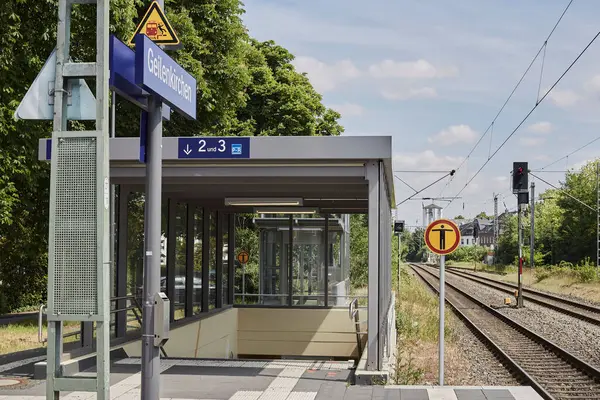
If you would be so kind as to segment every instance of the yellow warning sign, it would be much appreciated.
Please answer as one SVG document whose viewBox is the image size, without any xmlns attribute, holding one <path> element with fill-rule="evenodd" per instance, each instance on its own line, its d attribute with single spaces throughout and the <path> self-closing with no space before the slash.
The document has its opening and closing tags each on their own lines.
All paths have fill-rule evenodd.
<svg viewBox="0 0 600 400">
<path fill-rule="evenodd" d="M 180 43 L 178 38 L 173 29 L 167 20 L 165 15 L 160 6 L 156 1 L 153 1 L 136 29 L 129 42 L 130 46 L 135 43 L 135 36 L 138 34 L 143 34 L 149 37 L 154 43 L 164 45 L 176 45 Z"/>
<path fill-rule="evenodd" d="M 432 222 L 426 229 L 424 237 L 428 248 L 433 252 L 440 255 L 446 255 L 455 251 L 459 245 L 461 236 L 460 231 L 456 224 L 449 220 L 443 219 L 439 219 Z"/>
</svg>

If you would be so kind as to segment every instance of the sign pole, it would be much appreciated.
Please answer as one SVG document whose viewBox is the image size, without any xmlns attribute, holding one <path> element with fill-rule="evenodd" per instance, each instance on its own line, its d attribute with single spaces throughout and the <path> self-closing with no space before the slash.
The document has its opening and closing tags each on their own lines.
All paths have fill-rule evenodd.
<svg viewBox="0 0 600 400">
<path fill-rule="evenodd" d="M 518 289 L 517 308 L 523 307 L 522 282 L 523 260 L 523 248 L 522 250 L 523 243 L 522 220 L 522 209 L 521 204 L 518 204 L 518 258 L 519 262 L 518 269 Z"/>
<path fill-rule="evenodd" d="M 156 95 L 148 97 L 146 181 L 145 206 L 146 210 L 145 217 L 145 257 L 143 295 L 142 357 L 141 364 L 141 398 L 145 400 L 159 400 L 160 386 L 160 357 L 159 348 L 154 345 L 154 319 L 155 315 L 154 298 L 160 291 L 160 254 L 161 220 L 162 178 L 162 103 Z M 160 7 L 164 7 L 164 0 L 158 0 Z"/>
<path fill-rule="evenodd" d="M 439 289 L 439 356 L 439 385 L 444 387 L 444 342 L 445 312 L 445 255 L 440 255 L 439 282 L 440 280 Z"/>
</svg>

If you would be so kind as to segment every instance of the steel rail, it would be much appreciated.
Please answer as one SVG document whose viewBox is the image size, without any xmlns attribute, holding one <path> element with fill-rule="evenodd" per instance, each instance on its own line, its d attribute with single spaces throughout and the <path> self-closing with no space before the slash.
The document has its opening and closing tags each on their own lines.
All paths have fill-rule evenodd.
<svg viewBox="0 0 600 400">
<path fill-rule="evenodd" d="M 447 282 L 446 286 L 476 305 L 480 309 L 499 320 L 537 345 L 542 347 L 538 349 L 527 349 L 528 354 L 534 354 L 534 350 L 538 351 L 542 348 L 548 353 L 552 353 L 555 358 L 575 369 L 581 375 L 576 377 L 559 377 L 559 379 L 564 378 L 564 383 L 571 386 L 572 390 L 566 388 L 569 393 L 583 393 L 594 396 L 600 395 L 600 371 L 586 362 L 541 336 L 537 334 L 479 300 L 465 291 Z M 560 399 L 560 393 L 565 394 L 565 390 L 550 390 L 543 387 L 544 383 L 538 380 L 546 380 L 546 385 L 551 385 L 556 388 L 557 384 L 556 379 L 550 379 L 546 378 L 538 379 L 531 375 L 541 375 L 538 366 L 538 371 L 527 375 L 532 380 L 531 385 L 541 396 L 547 399 Z M 539 365 L 548 365 L 548 360 L 545 356 L 542 364 L 538 363 L 534 358 L 535 364 L 532 364 L 531 359 L 527 359 L 528 365 L 522 366 L 515 360 L 520 370 L 525 371 L 529 369 L 534 369 Z M 436 275 L 425 267 L 415 264 L 410 264 L 414 271 L 420 270 L 437 279 Z M 510 342 L 513 346 L 526 345 L 517 338 Z M 580 382 L 580 386 L 586 386 L 581 389 L 577 388 L 577 381 L 583 379 L 587 382 Z M 521 350 L 513 348 L 511 349 L 519 355 Z M 582 398 L 598 398 L 596 397 L 578 397 Z M 497 348 L 501 346 L 494 342 Z M 557 369 L 562 368 L 558 365 Z"/>
</svg>

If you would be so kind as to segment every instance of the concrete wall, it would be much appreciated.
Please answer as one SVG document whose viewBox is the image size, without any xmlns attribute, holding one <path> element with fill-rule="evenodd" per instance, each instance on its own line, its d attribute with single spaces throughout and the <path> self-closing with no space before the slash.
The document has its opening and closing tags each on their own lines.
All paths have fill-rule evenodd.
<svg viewBox="0 0 600 400">
<path fill-rule="evenodd" d="M 200 320 L 172 329 L 170 333 L 170 338 L 164 347 L 166 352 L 169 357 L 227 358 L 237 357 L 238 351 L 238 309 L 233 308 Z M 141 346 L 140 341 L 136 341 L 123 346 L 128 356 L 141 356 Z"/>
<path fill-rule="evenodd" d="M 302 356 L 322 356 L 355 357 L 357 352 L 355 327 L 353 321 L 349 319 L 348 308 L 332 309 L 305 309 L 297 308 L 277 309 L 255 308 L 239 308 L 238 313 L 238 354 L 243 355 Z M 360 309 L 360 320 L 367 320 L 367 310 Z"/>
</svg>

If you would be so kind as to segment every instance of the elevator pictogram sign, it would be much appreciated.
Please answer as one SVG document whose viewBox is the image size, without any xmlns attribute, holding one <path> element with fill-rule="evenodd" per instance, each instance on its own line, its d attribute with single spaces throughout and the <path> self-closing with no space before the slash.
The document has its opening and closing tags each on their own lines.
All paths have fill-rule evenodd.
<svg viewBox="0 0 600 400">
<path fill-rule="evenodd" d="M 443 219 L 439 219 L 432 222 L 426 229 L 424 237 L 428 248 L 433 252 L 439 255 L 446 255 L 455 251 L 459 247 L 461 237 L 459 229 L 455 223 L 449 220 Z"/>
</svg>

